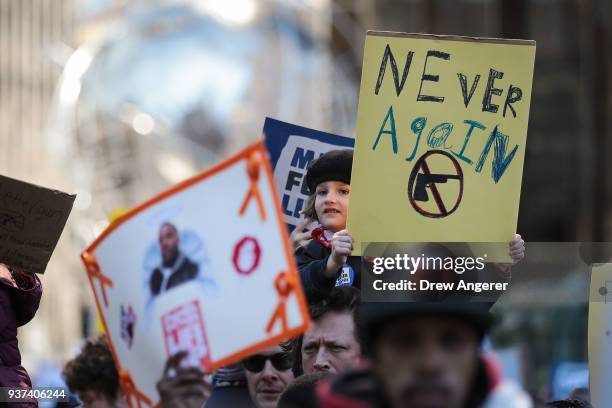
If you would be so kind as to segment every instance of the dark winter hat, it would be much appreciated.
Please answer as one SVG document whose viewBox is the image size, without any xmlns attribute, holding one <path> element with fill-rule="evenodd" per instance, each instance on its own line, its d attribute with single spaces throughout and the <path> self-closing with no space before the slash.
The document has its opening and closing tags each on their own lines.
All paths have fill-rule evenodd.
<svg viewBox="0 0 612 408">
<path fill-rule="evenodd" d="M 359 337 L 369 351 L 384 325 L 398 319 L 410 317 L 433 316 L 457 318 L 474 327 L 482 338 L 492 325 L 493 317 L 489 310 L 493 303 L 486 302 L 441 302 L 363 302 L 356 312 L 356 318 L 361 321 Z"/>
<path fill-rule="evenodd" d="M 353 154 L 353 150 L 347 149 L 342 150 L 332 150 L 324 154 L 310 164 L 306 176 L 306 182 L 311 194 L 315 192 L 317 185 L 323 182 L 330 181 L 339 181 L 350 185 Z"/>
<path fill-rule="evenodd" d="M 244 369 L 241 364 L 234 364 L 218 369 L 213 376 L 213 390 L 209 398 L 206 402 L 203 408 L 223 408 L 227 407 L 240 408 L 254 408 L 255 406 L 250 397 Z"/>
</svg>

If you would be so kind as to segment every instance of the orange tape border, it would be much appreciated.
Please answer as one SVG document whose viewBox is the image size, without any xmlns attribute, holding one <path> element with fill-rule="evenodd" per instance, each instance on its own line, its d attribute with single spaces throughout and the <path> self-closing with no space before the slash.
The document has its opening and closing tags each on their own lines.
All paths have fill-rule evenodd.
<svg viewBox="0 0 612 408">
<path fill-rule="evenodd" d="M 248 161 L 253 153 L 261 152 L 263 160 L 263 165 L 273 197 L 273 202 L 278 226 L 280 231 L 287 262 L 287 272 L 292 280 L 299 284 L 300 280 L 293 254 L 290 248 L 289 234 L 286 228 L 281 208 L 280 199 L 273 175 L 271 164 L 263 140 L 259 141 L 221 163 L 191 178 L 180 183 L 175 186 L 135 207 L 109 226 L 81 255 L 86 268 L 85 254 L 93 256 L 96 249 L 111 233 L 140 212 L 224 170 L 245 159 Z M 309 327 L 311 321 L 304 293 L 300 288 L 294 291 L 303 320 L 302 324 L 292 329 L 246 348 L 225 358 L 211 362 L 210 366 L 204 369 L 211 371 L 247 357 L 259 351 L 301 334 Z M 90 285 L 94 294 L 97 309 L 105 329 L 105 334 L 118 371 L 123 368 L 109 334 L 108 328 L 93 281 L 88 273 Z M 130 403 L 130 408 L 139 408 L 135 406 Z M 160 406 L 159 400 L 154 406 Z"/>
</svg>

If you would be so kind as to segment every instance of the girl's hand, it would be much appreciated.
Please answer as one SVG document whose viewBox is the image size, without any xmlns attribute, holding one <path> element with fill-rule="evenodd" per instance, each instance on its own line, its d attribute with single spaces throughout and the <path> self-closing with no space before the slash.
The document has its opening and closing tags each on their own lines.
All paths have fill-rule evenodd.
<svg viewBox="0 0 612 408">
<path fill-rule="evenodd" d="M 298 223 L 295 229 L 291 232 L 290 237 L 290 243 L 293 250 L 294 251 L 301 247 L 306 246 L 310 242 L 311 238 L 311 234 L 309 230 L 306 230 L 306 226 L 307 226 L 313 221 L 309 218 L 306 218 Z"/>
<path fill-rule="evenodd" d="M 326 271 L 326 274 L 331 277 L 335 275 L 338 270 L 346 263 L 348 256 L 350 256 L 353 249 L 353 239 L 347 229 L 336 232 L 333 236 L 331 242 L 331 246 L 332 252 L 328 260 Z"/>
<path fill-rule="evenodd" d="M 519 234 L 515 234 L 514 238 L 509 244 L 509 254 L 513 261 L 512 265 L 516 265 L 519 262 L 525 258 L 525 248 L 524 241 Z"/>
</svg>

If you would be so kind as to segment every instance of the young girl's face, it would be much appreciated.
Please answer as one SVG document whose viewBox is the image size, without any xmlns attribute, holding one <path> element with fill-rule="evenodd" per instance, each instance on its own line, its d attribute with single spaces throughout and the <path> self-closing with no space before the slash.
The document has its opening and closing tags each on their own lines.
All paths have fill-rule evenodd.
<svg viewBox="0 0 612 408">
<path fill-rule="evenodd" d="M 316 189 L 315 194 L 315 210 L 318 220 L 324 228 L 334 233 L 346 228 L 346 219 L 348 210 L 350 185 L 337 181 L 327 181 L 319 184 Z"/>
</svg>

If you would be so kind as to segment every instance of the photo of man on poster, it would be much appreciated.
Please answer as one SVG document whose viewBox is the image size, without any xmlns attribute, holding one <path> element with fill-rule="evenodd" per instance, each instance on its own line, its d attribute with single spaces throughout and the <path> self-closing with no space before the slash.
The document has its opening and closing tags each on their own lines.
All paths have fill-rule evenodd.
<svg viewBox="0 0 612 408">
<path fill-rule="evenodd" d="M 187 256 L 180 251 L 179 246 L 180 240 L 178 230 L 174 224 L 166 222 L 161 225 L 159 232 L 159 244 L 162 260 L 161 264 L 154 269 L 149 282 L 152 296 L 156 296 L 181 284 L 196 278 L 199 270 L 198 265 L 190 260 Z"/>
</svg>

